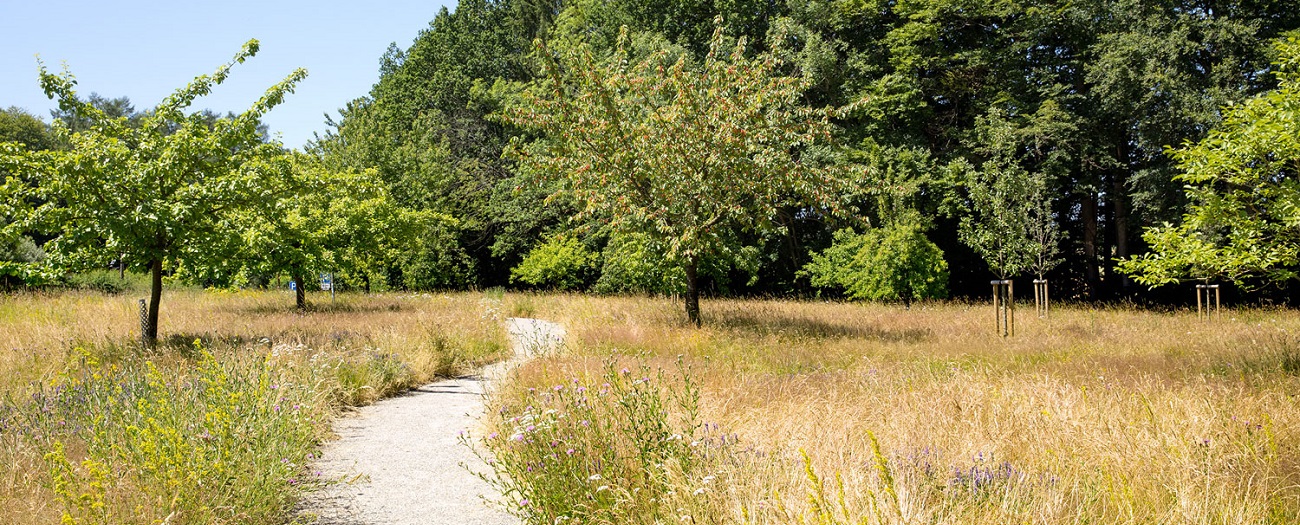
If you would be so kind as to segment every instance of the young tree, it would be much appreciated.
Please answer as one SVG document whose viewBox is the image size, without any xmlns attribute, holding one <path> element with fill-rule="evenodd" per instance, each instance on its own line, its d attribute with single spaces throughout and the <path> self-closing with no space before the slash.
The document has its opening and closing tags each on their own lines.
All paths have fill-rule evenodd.
<svg viewBox="0 0 1300 525">
<path fill-rule="evenodd" d="M 1203 140 L 1170 152 L 1182 172 L 1174 179 L 1185 184 L 1190 206 L 1181 223 L 1148 229 L 1143 236 L 1152 251 L 1121 262 L 1120 269 L 1138 282 L 1153 287 L 1191 279 L 1225 278 L 1240 284 L 1253 277 L 1278 282 L 1294 278 L 1300 258 L 1300 146 L 1300 36 L 1294 35 L 1277 44 L 1279 88 L 1239 105 L 1224 107 L 1224 121 Z"/>
<path fill-rule="evenodd" d="M 988 161 L 981 170 L 972 172 L 968 186 L 972 214 L 961 219 L 958 237 L 984 259 L 993 273 L 1000 279 L 1004 280 L 1028 268 L 1034 259 L 1035 245 L 1026 235 L 1029 212 L 1033 205 L 1031 198 L 1035 193 L 1034 176 L 1016 167 L 1005 168 Z"/>
<path fill-rule="evenodd" d="M 281 101 L 307 73 L 299 68 L 269 90 L 248 110 L 233 118 L 208 122 L 201 113 L 184 113 L 195 100 L 226 80 L 232 67 L 256 54 L 259 42 L 251 39 L 233 58 L 211 75 L 202 75 L 164 99 L 154 111 L 142 116 L 138 126 L 131 126 L 125 117 L 113 118 L 75 95 L 76 81 L 70 73 L 52 74 L 40 66 L 40 84 L 48 96 L 58 99 L 61 111 L 85 118 L 92 124 L 78 133 L 56 123 L 56 134 L 70 146 L 67 150 L 26 153 L 0 150 L 0 168 L 25 176 L 8 178 L 5 189 L 11 203 L 42 202 L 39 206 L 24 210 L 12 227 L 46 232 L 54 237 L 44 245 L 50 263 L 61 269 L 97 268 L 125 253 L 130 264 L 151 274 L 151 290 L 144 339 L 156 342 L 164 268 L 180 260 L 201 261 L 208 256 L 208 247 L 229 234 L 231 213 L 269 199 L 267 179 L 282 171 L 273 167 L 283 152 L 280 144 L 263 142 L 256 132 L 262 116 Z"/>
<path fill-rule="evenodd" d="M 808 83 L 801 77 L 783 75 L 777 52 L 746 57 L 744 38 L 728 54 L 719 18 L 708 55 L 699 67 L 692 67 L 687 58 L 660 51 L 634 61 L 627 50 L 627 29 L 621 30 L 618 49 L 606 60 L 597 60 L 582 43 L 556 52 L 540 41 L 536 43 L 546 77 L 526 90 L 520 100 L 504 112 L 503 120 L 543 136 L 533 143 L 514 142 L 508 151 L 525 169 L 559 185 L 558 193 L 570 195 L 580 206 L 579 218 L 606 217 L 614 232 L 637 232 L 663 247 L 666 259 L 686 274 L 685 310 L 691 323 L 699 325 L 699 269 L 702 258 L 733 259 L 742 247 L 737 232 L 770 230 L 777 208 L 788 203 L 811 204 L 817 211 L 833 205 L 840 184 L 832 169 L 821 168 L 811 158 L 812 147 L 831 138 L 830 112 L 802 106 L 800 96 Z"/>
</svg>

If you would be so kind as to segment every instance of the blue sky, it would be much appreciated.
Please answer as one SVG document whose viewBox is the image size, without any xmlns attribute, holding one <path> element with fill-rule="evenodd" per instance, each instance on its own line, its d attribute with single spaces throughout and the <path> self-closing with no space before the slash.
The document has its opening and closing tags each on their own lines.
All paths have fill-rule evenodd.
<svg viewBox="0 0 1300 525">
<path fill-rule="evenodd" d="M 365 95 L 378 78 L 379 59 L 392 41 L 406 49 L 445 4 L 454 2 L 379 0 L 364 2 L 281 0 L 247 1 L 120 1 L 0 0 L 0 107 L 19 106 L 49 121 L 49 110 L 56 106 L 38 88 L 36 54 L 54 71 L 65 63 L 78 80 L 79 95 L 95 92 L 106 97 L 129 96 L 137 109 L 149 108 L 199 74 L 210 73 L 231 58 L 249 38 L 257 38 L 262 48 L 256 57 L 234 68 L 228 81 L 195 104 L 195 109 L 210 108 L 220 112 L 244 110 L 272 85 L 300 66 L 310 72 L 294 94 L 267 116 L 266 123 L 289 147 L 300 148 L 317 132 L 325 131 L 324 113 L 333 114 L 349 100 Z"/>
</svg>

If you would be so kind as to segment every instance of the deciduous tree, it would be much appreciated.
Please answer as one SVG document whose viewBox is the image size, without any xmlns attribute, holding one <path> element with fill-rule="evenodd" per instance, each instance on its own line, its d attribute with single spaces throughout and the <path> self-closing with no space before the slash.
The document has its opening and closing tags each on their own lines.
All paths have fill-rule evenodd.
<svg viewBox="0 0 1300 525">
<path fill-rule="evenodd" d="M 272 198 L 267 179 L 282 171 L 273 165 L 283 160 L 280 144 L 263 142 L 256 131 L 262 116 L 281 101 L 307 73 L 299 69 L 268 90 L 250 109 L 232 118 L 209 122 L 202 113 L 185 113 L 192 103 L 228 78 L 231 68 L 256 54 L 259 42 L 251 39 L 232 59 L 211 75 L 202 75 L 166 98 L 134 126 L 124 117 L 112 117 L 76 96 L 76 81 L 70 73 L 54 74 L 40 66 L 40 84 L 48 96 L 58 99 L 61 111 L 87 118 L 90 126 L 79 132 L 56 124 L 56 134 L 69 145 L 68 150 L 18 154 L 9 150 L 0 155 L 1 168 L 27 177 L 10 177 L 5 188 L 8 198 L 19 207 L 31 201 L 43 204 L 24 211 L 11 228 L 41 231 L 53 236 L 44 246 L 50 264 L 68 270 L 99 267 L 125 253 L 130 264 L 151 274 L 151 290 L 144 339 L 156 341 L 164 268 L 181 260 L 199 261 L 208 256 L 208 246 L 219 244 L 230 234 L 231 214 Z"/>
<path fill-rule="evenodd" d="M 598 59 L 585 44 L 559 49 L 536 42 L 546 76 L 529 89 L 503 116 L 507 122 L 543 135 L 531 144 L 516 140 L 509 152 L 524 168 L 560 185 L 558 192 L 569 195 L 582 208 L 578 216 L 607 218 L 614 231 L 641 232 L 686 274 L 685 308 L 690 322 L 699 325 L 699 269 L 701 258 L 732 259 L 743 249 L 736 233 L 769 229 L 777 208 L 790 202 L 806 203 L 816 213 L 834 204 L 841 185 L 833 170 L 822 167 L 813 157 L 814 147 L 831 139 L 830 111 L 803 106 L 800 95 L 808 84 L 802 77 L 782 75 L 782 63 L 775 52 L 747 57 L 744 39 L 727 50 L 720 19 L 707 57 L 695 66 L 687 56 L 660 49 L 640 58 L 629 54 L 626 28 L 621 34 L 618 49 L 606 59 Z"/>
<path fill-rule="evenodd" d="M 1300 39 L 1295 33 L 1277 45 L 1279 88 L 1240 104 L 1224 108 L 1224 122 L 1198 143 L 1187 143 L 1170 153 L 1182 171 L 1175 179 L 1185 185 L 1190 206 L 1181 223 L 1147 229 L 1143 237 L 1151 246 L 1152 252 L 1126 260 L 1119 267 L 1139 282 L 1153 287 L 1189 279 L 1229 279 L 1240 284 L 1255 277 L 1278 283 L 1295 277 L 1300 257 Z"/>
</svg>

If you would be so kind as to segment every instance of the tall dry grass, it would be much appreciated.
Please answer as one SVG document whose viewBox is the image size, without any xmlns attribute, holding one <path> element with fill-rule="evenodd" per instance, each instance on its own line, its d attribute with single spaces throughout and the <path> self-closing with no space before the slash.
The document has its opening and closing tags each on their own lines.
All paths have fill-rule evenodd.
<svg viewBox="0 0 1300 525">
<path fill-rule="evenodd" d="M 483 294 L 341 294 L 333 301 L 327 296 L 312 297 L 311 308 L 305 312 L 295 310 L 291 291 L 212 291 L 182 289 L 164 292 L 159 323 L 164 357 L 170 348 L 185 351 L 195 339 L 224 346 L 279 345 L 333 348 L 340 351 L 396 353 L 424 379 L 471 368 L 474 364 L 499 357 L 506 344 L 501 322 L 499 301 L 485 300 Z M 51 380 L 76 354 L 74 348 L 88 349 L 109 362 L 138 355 L 139 322 L 138 297 L 83 291 L 0 295 L 0 392 L 22 392 L 35 382 Z M 459 347 L 457 352 L 443 351 L 453 346 Z"/>
<path fill-rule="evenodd" d="M 709 486 L 687 479 L 674 494 L 700 492 L 692 504 L 679 503 L 684 521 L 702 523 L 1247 523 L 1300 523 L 1300 313 L 1287 310 L 1231 310 L 1219 322 L 1199 322 L 1193 313 L 1065 306 L 1043 321 L 1021 309 L 1015 338 L 995 336 L 991 307 L 977 304 L 925 304 L 911 307 L 788 301 L 707 301 L 703 329 L 690 329 L 676 302 L 652 299 L 521 295 L 507 299 L 567 326 L 569 353 L 531 363 L 520 373 L 519 388 L 539 388 L 598 378 L 602 361 L 615 354 L 664 366 L 681 354 L 693 365 L 701 391 L 701 422 L 735 437 L 728 460 L 713 463 Z"/>
<path fill-rule="evenodd" d="M 166 293 L 160 323 L 163 343 L 147 351 L 138 346 L 138 311 L 133 298 L 82 291 L 0 297 L 0 519 L 0 523 L 282 523 L 302 487 L 321 482 L 306 468 L 328 431 L 330 420 L 342 407 L 366 403 L 442 375 L 455 374 L 506 355 L 501 299 L 480 294 L 340 296 L 335 302 L 323 297 L 306 313 L 294 311 L 291 294 L 276 292 L 213 292 L 182 290 Z"/>
</svg>

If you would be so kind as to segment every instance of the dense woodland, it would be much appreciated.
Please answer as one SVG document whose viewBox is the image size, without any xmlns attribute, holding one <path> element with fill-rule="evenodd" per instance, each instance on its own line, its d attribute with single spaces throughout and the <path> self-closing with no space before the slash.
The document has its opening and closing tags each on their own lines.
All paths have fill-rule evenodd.
<svg viewBox="0 0 1300 525">
<path fill-rule="evenodd" d="M 78 232 L 77 241 L 97 249 L 68 257 L 70 215 L 45 222 L 20 219 L 23 204 L 40 209 L 68 196 L 10 189 L 7 273 L 34 282 L 49 276 L 22 265 L 107 267 L 120 259 L 139 269 L 211 286 L 263 286 L 332 270 L 341 286 L 357 289 L 461 289 L 499 286 L 623 293 L 678 293 L 716 295 L 831 296 L 900 301 L 948 296 L 983 297 L 991 278 L 1047 278 L 1061 299 L 1186 302 L 1188 288 L 1168 285 L 1193 279 L 1233 283 L 1232 298 L 1287 302 L 1294 292 L 1297 154 L 1297 101 L 1285 73 L 1298 61 L 1293 40 L 1300 16 L 1292 1 L 964 1 L 623 1 L 466 0 L 440 13 L 409 47 L 394 45 L 379 60 L 380 81 L 330 119 L 331 129 L 301 152 L 245 156 L 233 171 L 257 164 L 263 187 L 238 206 L 213 200 L 208 224 L 184 223 L 199 234 L 134 255 L 124 238 L 134 225 Z M 46 92 L 65 101 L 52 127 L 16 107 L 0 114 L 0 138 L 34 151 L 77 151 L 85 129 L 147 127 L 158 142 L 202 128 L 216 136 L 236 127 L 242 142 L 218 142 L 229 151 L 258 151 L 257 108 L 243 115 L 181 112 L 188 101 L 137 112 L 126 99 L 79 98 L 62 76 L 42 73 Z M 1235 146 L 1261 136 L 1247 125 L 1275 119 L 1275 136 L 1235 167 L 1196 162 L 1217 158 L 1212 140 Z M 9 146 L 10 185 L 26 171 L 15 146 Z M 1249 180 L 1219 180 L 1215 174 L 1259 171 Z"/>
</svg>

